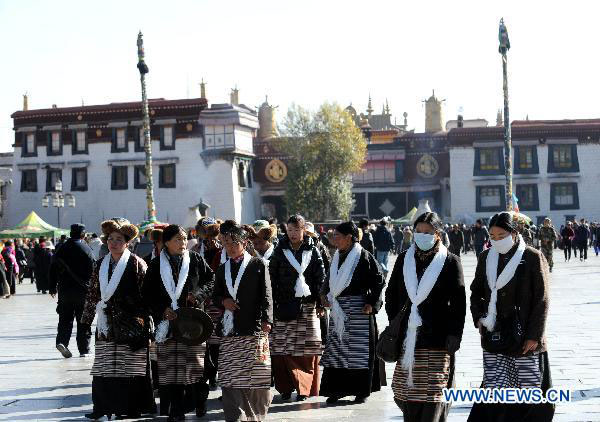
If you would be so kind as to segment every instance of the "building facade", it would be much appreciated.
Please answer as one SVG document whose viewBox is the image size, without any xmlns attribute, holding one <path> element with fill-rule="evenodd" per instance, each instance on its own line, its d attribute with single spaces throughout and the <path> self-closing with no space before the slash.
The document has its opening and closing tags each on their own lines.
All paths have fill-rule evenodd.
<svg viewBox="0 0 600 422">
<path fill-rule="evenodd" d="M 600 192 L 598 188 L 600 181 L 600 119 L 594 120 L 565 120 L 513 121 L 512 126 L 513 166 L 513 191 L 517 198 L 520 211 L 530 216 L 535 224 L 540 224 L 545 217 L 550 217 L 558 226 L 566 220 L 585 218 L 592 220 L 600 220 Z M 456 128 L 448 131 L 448 142 L 450 162 L 451 216 L 456 221 L 471 221 L 476 218 L 488 218 L 495 213 L 505 209 L 505 192 L 503 127 L 480 127 L 476 128 Z"/>
<path fill-rule="evenodd" d="M 57 180 L 62 182 L 64 192 L 71 192 L 76 197 L 76 207 L 62 209 L 62 226 L 81 221 L 91 230 L 98 230 L 100 221 L 119 215 L 137 223 L 147 218 L 145 191 L 146 186 L 144 145 L 140 101 L 91 106 L 18 111 L 13 114 L 15 135 L 13 163 L 6 226 L 15 225 L 33 209 L 50 224 L 58 224 L 56 209 L 41 207 L 41 200 L 46 193 L 54 191 Z M 158 220 L 183 224 L 190 209 L 200 202 L 210 205 L 207 215 L 247 222 L 253 221 L 259 211 L 258 187 L 254 186 L 252 177 L 253 141 L 258 125 L 257 112 L 243 105 L 213 104 L 209 109 L 206 98 L 179 100 L 149 100 L 153 162 L 153 180 Z"/>
</svg>

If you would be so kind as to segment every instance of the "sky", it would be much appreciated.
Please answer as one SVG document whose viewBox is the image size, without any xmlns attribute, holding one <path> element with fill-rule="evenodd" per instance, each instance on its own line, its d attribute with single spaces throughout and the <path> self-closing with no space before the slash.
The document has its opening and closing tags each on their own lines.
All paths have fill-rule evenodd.
<svg viewBox="0 0 600 422">
<path fill-rule="evenodd" d="M 503 105 L 501 57 L 498 53 L 498 21 L 503 16 L 510 36 L 509 77 L 511 119 L 600 118 L 598 99 L 600 59 L 597 20 L 600 3 L 585 1 L 455 1 L 253 0 L 88 1 L 0 0 L 0 49 L 3 59 L 0 68 L 0 151 L 9 151 L 14 140 L 11 113 L 22 109 L 22 94 L 29 93 L 29 109 L 100 104 L 141 99 L 137 59 L 136 40 L 139 29 L 143 32 L 147 62 L 150 70 L 147 80 L 149 98 L 198 98 L 201 77 L 207 82 L 207 96 L 210 103 L 228 102 L 231 88 L 240 88 L 240 103 L 258 107 L 268 94 L 269 102 L 277 107 L 279 121 L 292 102 L 314 110 L 324 102 L 336 102 L 345 107 L 351 103 L 360 113 L 365 110 L 370 93 L 377 114 L 387 99 L 393 114 L 401 124 L 403 111 L 408 113 L 408 129 L 424 130 L 424 103 L 435 88 L 436 96 L 444 100 L 444 120 L 454 119 L 461 107 L 466 118 L 484 118 L 494 125 L 497 109 Z"/>
</svg>

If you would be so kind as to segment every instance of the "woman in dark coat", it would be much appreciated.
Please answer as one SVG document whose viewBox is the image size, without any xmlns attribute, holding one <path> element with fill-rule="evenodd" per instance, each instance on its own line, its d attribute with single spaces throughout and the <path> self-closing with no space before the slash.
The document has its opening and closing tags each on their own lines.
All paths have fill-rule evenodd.
<svg viewBox="0 0 600 422">
<path fill-rule="evenodd" d="M 540 388 L 545 393 L 551 386 L 550 370 L 546 348 L 545 327 L 548 309 L 548 285 L 549 271 L 547 262 L 541 252 L 525 244 L 523 238 L 519 235 L 511 213 L 503 212 L 493 216 L 490 222 L 490 232 L 492 247 L 481 254 L 478 260 L 475 277 L 471 285 L 471 311 L 475 327 L 479 329 L 482 339 L 484 376 L 481 388 Z M 548 404 L 477 404 L 473 405 L 468 421 L 474 422 L 510 422 L 514 421 L 529 422 L 552 421 L 555 406 Z M 491 350 L 488 333 L 495 333 L 497 338 L 506 330 L 514 331 L 515 322 L 520 322 L 523 340 L 506 350 Z"/>
<path fill-rule="evenodd" d="M 36 287 L 40 293 L 46 294 L 50 287 L 50 269 L 54 252 L 54 247 L 51 241 L 47 240 L 41 245 L 41 249 L 38 253 L 38 257 L 36 265 Z"/>
<path fill-rule="evenodd" d="M 169 421 L 184 420 L 186 411 L 185 399 L 186 385 L 191 392 L 197 417 L 202 417 L 206 412 L 206 400 L 208 396 L 208 386 L 204 377 L 204 358 L 206 347 L 205 343 L 198 345 L 187 345 L 173 338 L 171 327 L 169 322 L 177 318 L 176 309 L 187 307 L 203 309 L 204 301 L 213 293 L 214 275 L 204 259 L 198 253 L 187 250 L 187 233 L 182 227 L 172 224 L 163 230 L 162 238 L 164 247 L 159 256 L 152 260 L 147 272 L 142 295 L 151 312 L 156 325 L 155 337 L 157 345 L 157 355 L 161 402 L 160 411 L 162 415 L 169 414 Z"/>
<path fill-rule="evenodd" d="M 400 336 L 403 340 L 403 352 L 396 366 L 392 383 L 395 401 L 402 411 L 405 422 L 445 422 L 451 405 L 444 401 L 442 389 L 454 387 L 454 355 L 460 346 L 466 313 L 466 301 L 462 267 L 458 257 L 448 252 L 441 239 L 442 223 L 436 213 L 426 212 L 416 219 L 414 226 L 415 244 L 398 256 L 385 295 L 385 307 L 390 322 L 405 308 L 401 321 L 402 330 Z"/>
<path fill-rule="evenodd" d="M 139 418 L 141 414 L 156 412 L 149 372 L 148 355 L 150 328 L 149 314 L 141 296 L 141 290 L 147 266 L 142 259 L 128 250 L 128 244 L 138 236 L 138 228 L 125 219 L 118 218 L 102 222 L 102 230 L 107 239 L 109 253 L 95 267 L 89 287 L 80 323 L 91 324 L 97 314 L 97 327 L 95 339 L 95 357 L 91 373 L 93 377 L 92 388 L 93 412 L 85 416 L 90 419 L 97 419 L 114 414 L 131 418 Z"/>
<path fill-rule="evenodd" d="M 331 320 L 329 327 L 328 339 L 321 363 L 324 368 L 320 389 L 320 395 L 328 397 L 327 402 L 334 403 L 344 396 L 355 396 L 355 402 L 363 403 L 372 392 L 379 391 L 384 380 L 380 379 L 379 360 L 375 355 L 378 331 L 375 316 L 382 306 L 381 293 L 385 284 L 382 272 L 374 256 L 359 244 L 359 228 L 352 222 L 346 222 L 337 226 L 334 232 L 334 242 L 337 247 L 328 277 L 321 290 L 321 301 L 327 308 L 331 308 Z"/>
</svg>

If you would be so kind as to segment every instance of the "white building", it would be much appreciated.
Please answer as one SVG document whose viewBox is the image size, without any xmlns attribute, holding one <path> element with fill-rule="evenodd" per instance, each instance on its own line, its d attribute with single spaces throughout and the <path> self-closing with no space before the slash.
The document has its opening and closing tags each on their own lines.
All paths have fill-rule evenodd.
<svg viewBox="0 0 600 422">
<path fill-rule="evenodd" d="M 594 120 L 531 121 L 515 121 L 512 125 L 513 165 L 513 191 L 517 197 L 520 211 L 529 215 L 537 225 L 548 215 L 558 227 L 567 220 L 584 218 L 594 221 L 600 221 L 600 119 Z M 505 209 L 505 186 L 502 127 L 454 128 L 448 134 L 450 166 L 451 213 L 454 221 L 488 218 L 496 212 Z"/>
<path fill-rule="evenodd" d="M 53 192 L 57 179 L 62 181 L 63 191 L 72 193 L 76 199 L 76 208 L 62 208 L 60 226 L 67 227 L 74 222 L 83 222 L 90 231 L 99 230 L 99 223 L 104 219 L 121 216 L 137 224 L 147 218 L 143 140 L 140 102 L 20 111 L 13 114 L 15 137 L 12 183 L 10 187 L 6 227 L 16 224 L 32 210 L 53 225 L 58 224 L 56 208 L 42 208 L 42 197 L 48 192 Z M 257 112 L 243 105 L 213 104 L 209 109 L 205 98 L 178 100 L 150 100 L 154 192 L 158 221 L 183 224 L 191 208 L 201 201 L 210 205 L 207 215 L 249 223 L 255 220 L 260 207 L 257 186 L 253 186 L 250 162 L 253 158 L 253 138 L 258 125 Z"/>
</svg>

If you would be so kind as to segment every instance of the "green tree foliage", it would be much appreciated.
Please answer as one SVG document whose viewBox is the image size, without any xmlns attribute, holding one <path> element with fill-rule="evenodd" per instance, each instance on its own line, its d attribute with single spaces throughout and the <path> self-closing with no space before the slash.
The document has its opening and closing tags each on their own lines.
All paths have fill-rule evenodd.
<svg viewBox="0 0 600 422">
<path fill-rule="evenodd" d="M 324 221 L 330 219 L 348 219 L 352 207 L 351 182 L 351 174 L 361 170 L 366 156 L 366 141 L 349 114 L 336 104 L 325 103 L 315 112 L 311 112 L 299 106 L 293 105 L 289 109 L 281 130 L 282 135 L 277 141 L 278 148 L 289 157 L 286 196 L 286 204 L 289 213 L 301 213 L 313 221 Z"/>
</svg>

